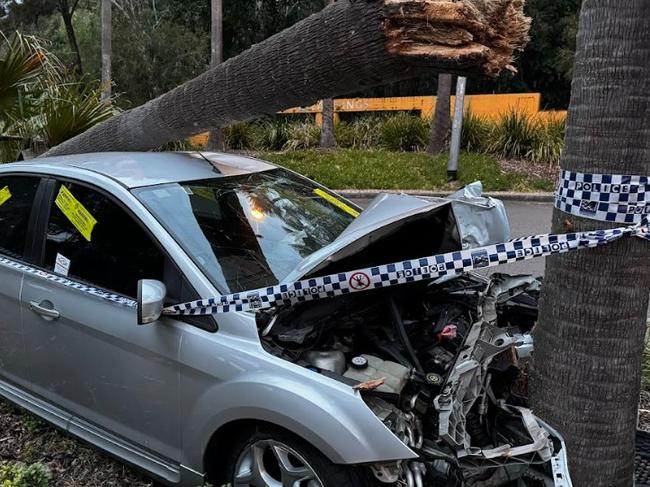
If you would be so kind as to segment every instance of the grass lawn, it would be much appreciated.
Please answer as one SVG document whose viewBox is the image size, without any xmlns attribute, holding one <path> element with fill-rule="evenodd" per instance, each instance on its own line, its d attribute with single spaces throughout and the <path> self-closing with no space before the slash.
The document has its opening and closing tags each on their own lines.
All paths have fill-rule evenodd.
<svg viewBox="0 0 650 487">
<path fill-rule="evenodd" d="M 447 156 L 432 157 L 424 153 L 400 152 L 393 152 L 381 150 L 366 150 L 340 149 L 335 151 L 322 151 L 312 150 L 258 153 L 259 157 L 296 171 L 334 189 L 380 189 L 403 190 L 451 190 L 478 180 L 483 182 L 484 191 L 519 191 L 523 192 L 550 191 L 554 190 L 554 182 L 542 177 L 532 175 L 524 170 L 504 172 L 500 169 L 499 163 L 493 157 L 480 154 L 462 153 L 459 164 L 459 183 L 447 184 L 446 174 Z"/>
</svg>

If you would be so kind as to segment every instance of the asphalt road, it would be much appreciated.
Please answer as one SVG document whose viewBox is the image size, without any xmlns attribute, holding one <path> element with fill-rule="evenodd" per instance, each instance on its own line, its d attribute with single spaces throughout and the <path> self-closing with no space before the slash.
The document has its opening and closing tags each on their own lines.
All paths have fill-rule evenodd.
<svg viewBox="0 0 650 487">
<path fill-rule="evenodd" d="M 554 205 L 547 203 L 505 202 L 511 228 L 511 238 L 547 233 L 550 229 L 552 209 Z M 492 272 L 502 272 L 512 274 L 531 274 L 537 276 L 543 275 L 545 258 L 539 258 L 531 260 L 502 266 L 492 269 Z M 370 200 L 352 200 L 364 208 Z"/>
</svg>

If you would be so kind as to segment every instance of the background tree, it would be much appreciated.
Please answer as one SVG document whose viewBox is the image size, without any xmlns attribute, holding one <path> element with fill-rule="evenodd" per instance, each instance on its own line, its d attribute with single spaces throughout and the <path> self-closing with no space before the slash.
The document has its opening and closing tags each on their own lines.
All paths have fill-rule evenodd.
<svg viewBox="0 0 650 487">
<path fill-rule="evenodd" d="M 441 73 L 438 77 L 438 86 L 434 116 L 432 123 L 430 135 L 430 139 L 427 152 L 433 155 L 441 154 L 445 149 L 450 127 L 451 96 L 452 84 L 453 79 L 451 74 Z"/>
<path fill-rule="evenodd" d="M 572 477 L 576 486 L 626 487 L 633 485 L 635 432 L 640 384 L 640 367 L 645 335 L 650 284 L 650 246 L 639 239 L 627 239 L 602 248 L 548 258 L 540 309 L 540 320 L 535 332 L 536 347 L 531 392 L 532 405 L 536 413 L 559 429 L 567 440 Z M 582 9 L 565 151 L 561 163 L 563 169 L 593 173 L 650 175 L 650 3 L 646 0 L 585 0 Z M 576 231 L 609 228 L 611 224 L 570 216 L 555 209 L 552 229 L 558 233 L 574 227 Z"/>
<path fill-rule="evenodd" d="M 322 121 L 320 137 L 320 148 L 325 149 L 330 149 L 335 147 L 336 143 L 334 129 L 334 100 L 331 98 L 326 98 L 322 100 Z M 335 0 L 326 0 L 326 5 L 332 4 Z"/>
<path fill-rule="evenodd" d="M 112 0 L 101 0 L 101 76 L 102 100 L 107 102 L 111 97 L 111 83 L 112 77 L 111 73 L 112 63 Z"/>
<path fill-rule="evenodd" d="M 123 108 L 142 104 L 168 91 L 205 71 L 208 66 L 210 46 L 210 37 L 208 32 L 196 32 L 175 21 L 173 14 L 162 2 L 157 2 L 155 15 L 152 3 L 135 0 L 121 0 L 113 2 L 113 43 L 112 71 L 114 91 L 120 95 L 116 102 Z M 96 66 L 97 61 L 93 56 L 97 51 L 96 42 L 99 27 L 96 21 L 96 14 L 94 10 L 78 12 L 78 21 L 87 22 L 84 29 L 83 52 L 87 61 L 92 59 Z M 89 73 L 94 79 L 97 75 L 89 69 Z"/>
<path fill-rule="evenodd" d="M 83 74 L 83 66 L 78 44 L 72 19 L 80 0 L 73 0 L 71 5 L 68 0 L 57 0 L 58 9 L 62 17 L 69 43 L 74 57 L 75 69 L 79 77 Z"/>
<path fill-rule="evenodd" d="M 211 0 L 211 67 L 215 67 L 223 61 L 223 5 L 222 0 Z M 222 128 L 218 127 L 209 133 L 208 150 L 215 151 L 223 151 L 225 148 L 225 142 Z"/>
</svg>

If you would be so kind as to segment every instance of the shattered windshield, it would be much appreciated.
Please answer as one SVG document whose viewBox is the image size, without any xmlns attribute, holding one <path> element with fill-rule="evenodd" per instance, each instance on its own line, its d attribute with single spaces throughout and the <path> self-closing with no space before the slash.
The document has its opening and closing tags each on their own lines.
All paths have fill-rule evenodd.
<svg viewBox="0 0 650 487">
<path fill-rule="evenodd" d="M 333 242 L 358 215 L 357 211 L 332 194 L 311 182 L 283 169 L 269 171 L 239 176 L 170 184 L 138 189 L 134 193 L 202 269 L 220 291 L 225 294 L 243 291 L 278 284 L 306 257 Z"/>
</svg>

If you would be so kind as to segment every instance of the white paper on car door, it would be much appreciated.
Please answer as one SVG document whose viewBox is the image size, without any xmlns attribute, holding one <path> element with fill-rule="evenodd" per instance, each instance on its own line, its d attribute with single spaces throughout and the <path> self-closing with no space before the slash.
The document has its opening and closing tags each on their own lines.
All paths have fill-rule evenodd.
<svg viewBox="0 0 650 487">
<path fill-rule="evenodd" d="M 55 263 L 54 272 L 59 275 L 68 276 L 71 262 L 71 260 L 62 255 L 57 253 Z"/>
</svg>

